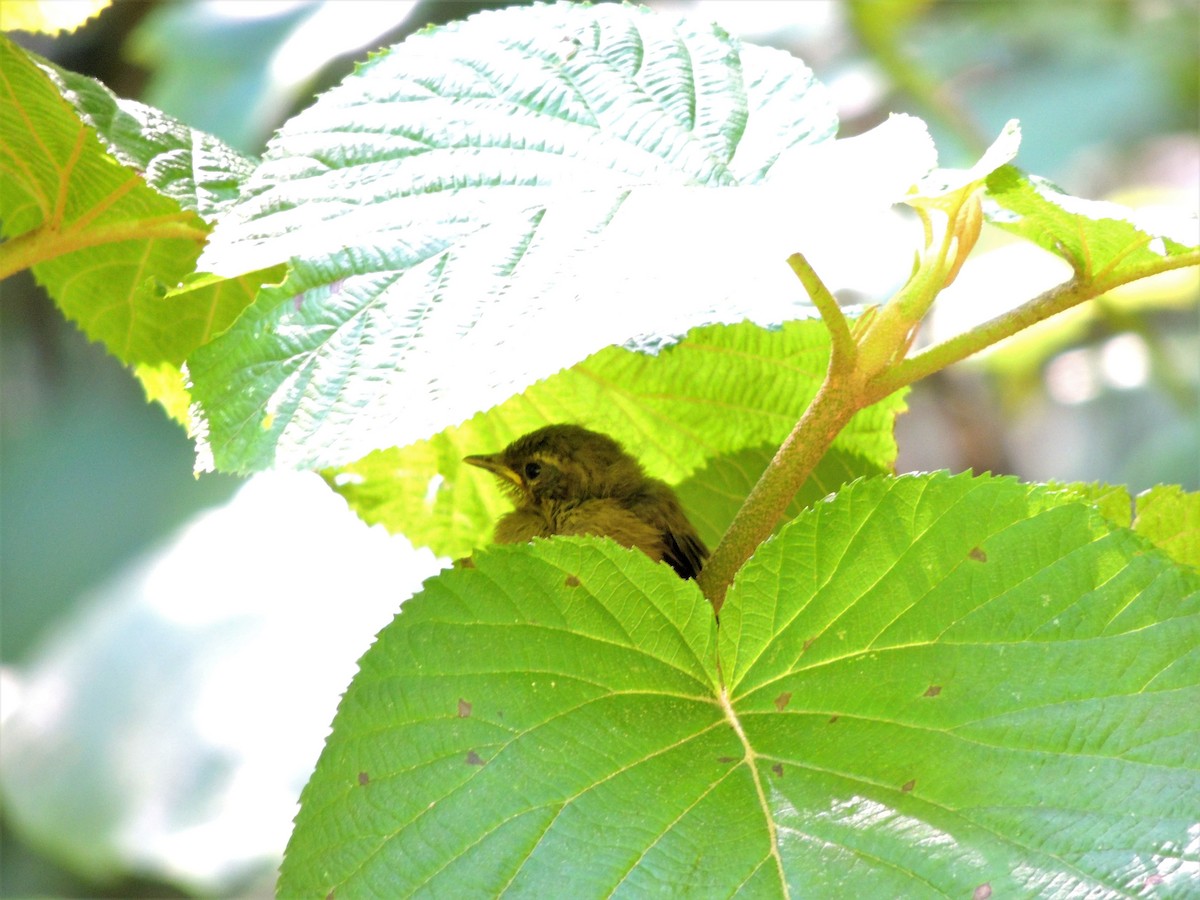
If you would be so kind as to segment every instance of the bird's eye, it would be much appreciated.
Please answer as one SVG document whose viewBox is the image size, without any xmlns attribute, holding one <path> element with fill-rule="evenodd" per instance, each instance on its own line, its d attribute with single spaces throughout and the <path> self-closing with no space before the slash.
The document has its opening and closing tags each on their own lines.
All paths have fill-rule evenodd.
<svg viewBox="0 0 1200 900">
<path fill-rule="evenodd" d="M 535 462 L 530 462 L 525 465 L 524 471 L 525 477 L 529 480 L 533 480 L 537 478 L 541 470 L 541 465 Z"/>
</svg>

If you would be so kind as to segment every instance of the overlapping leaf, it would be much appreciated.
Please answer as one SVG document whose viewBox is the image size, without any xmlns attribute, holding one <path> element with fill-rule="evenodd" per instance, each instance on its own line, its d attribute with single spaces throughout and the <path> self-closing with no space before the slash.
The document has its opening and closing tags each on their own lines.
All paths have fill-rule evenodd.
<svg viewBox="0 0 1200 900">
<path fill-rule="evenodd" d="M 829 341 L 825 327 L 818 320 L 804 320 L 767 330 L 751 323 L 698 328 L 655 356 L 611 347 L 455 428 L 408 447 L 376 452 L 358 462 L 326 473 L 326 477 L 366 522 L 382 524 L 444 554 L 460 557 L 488 541 L 496 518 L 510 506 L 490 474 L 460 462 L 466 454 L 498 451 L 519 435 L 553 422 L 576 422 L 614 436 L 640 459 L 652 475 L 679 486 L 680 497 L 703 538 L 714 546 L 748 492 L 812 398 L 827 367 Z M 904 406 L 899 395 L 859 413 L 838 438 L 798 500 L 799 505 L 818 499 L 855 477 L 890 471 L 895 458 L 894 417 Z"/>
<path fill-rule="evenodd" d="M 209 134 L 191 129 L 153 107 L 116 96 L 106 87 L 93 79 L 47 64 L 43 69 L 87 125 L 94 129 L 107 151 L 122 164 L 136 172 L 153 188 L 176 201 L 182 207 L 196 212 L 211 223 L 237 199 L 240 184 L 252 171 L 255 163 Z"/>
<path fill-rule="evenodd" d="M 195 133 L 150 108 L 116 98 L 98 83 L 35 60 L 1 36 L 0 163 L 4 167 L 5 189 L 0 195 L 0 210 L 6 242 L 0 250 L 4 272 L 28 266 L 69 318 L 124 362 L 178 367 L 188 353 L 232 321 L 250 297 L 243 297 L 239 305 L 214 303 L 206 296 L 169 294 L 192 271 L 209 229 L 201 217 L 215 215 L 234 198 L 237 181 L 250 164 L 210 137 Z"/>
<path fill-rule="evenodd" d="M 1061 490 L 1068 496 L 1091 505 L 1113 524 L 1131 528 L 1179 562 L 1200 568 L 1200 493 L 1187 492 L 1177 485 L 1158 485 L 1135 496 L 1124 486 L 1099 483 L 1056 483 L 1049 486 Z"/>
<path fill-rule="evenodd" d="M 597 539 L 563 538 L 482 552 L 474 568 L 449 572 L 427 583 L 365 655 L 303 801 L 278 888 L 283 895 L 525 892 L 572 896 L 674 894 L 820 897 L 1135 894 L 1151 883 L 1170 894 L 1196 877 L 1189 846 L 1200 776 L 1196 643 L 1200 636 L 1200 576 L 1066 495 L 1001 478 L 937 475 L 861 481 L 804 513 L 758 550 L 729 593 L 718 627 L 696 587 L 640 554 Z"/>
<path fill-rule="evenodd" d="M 1067 195 L 1044 179 L 1026 174 L 1012 166 L 1002 166 L 987 178 L 987 217 L 994 224 L 1035 243 L 1069 262 L 1080 277 L 1113 286 L 1182 265 L 1195 265 L 1200 258 L 1200 227 L 1194 218 L 1190 220 L 1176 216 L 1162 218 L 1113 203 L 1087 200 Z"/>
<path fill-rule="evenodd" d="M 193 355 L 188 364 L 217 468 L 324 467 L 352 462 L 371 451 L 425 439 L 606 347 L 667 341 L 698 325 L 749 319 L 771 324 L 804 315 L 804 298 L 784 262 L 806 233 L 833 243 L 827 220 L 838 208 L 887 208 L 933 165 L 933 149 L 922 123 L 902 116 L 887 124 L 886 139 L 851 146 L 870 149 L 870 162 L 835 171 L 829 156 L 806 156 L 837 127 L 828 98 L 803 64 L 783 53 L 742 44 L 715 28 L 676 23 L 635 6 L 558 4 L 489 13 L 417 35 L 373 59 L 281 129 L 234 211 L 215 231 L 200 267 L 228 276 L 287 261 L 292 268 L 284 284 L 264 292 L 231 331 Z M 809 204 L 804 185 L 824 187 L 824 205 Z M 841 248 L 858 233 L 847 227 Z"/>
<path fill-rule="evenodd" d="M 1200 493 L 1188 493 L 1176 485 L 1159 485 L 1139 495 L 1136 499 L 1137 512 L 1133 522 L 1134 529 L 1163 549 L 1178 561 L 1200 569 Z"/>
<path fill-rule="evenodd" d="M 161 317 L 160 321 L 164 329 L 169 329 L 162 337 L 184 350 L 197 347 L 228 327 L 252 301 L 262 284 L 284 278 L 285 266 L 278 266 L 234 278 L 225 279 L 207 275 L 188 275 L 178 287 L 169 291 L 152 310 Z M 191 399 L 179 359 L 173 358 L 156 363 L 140 363 L 133 369 L 149 400 L 160 403 L 169 416 L 192 432 L 195 426 L 191 414 Z"/>
</svg>

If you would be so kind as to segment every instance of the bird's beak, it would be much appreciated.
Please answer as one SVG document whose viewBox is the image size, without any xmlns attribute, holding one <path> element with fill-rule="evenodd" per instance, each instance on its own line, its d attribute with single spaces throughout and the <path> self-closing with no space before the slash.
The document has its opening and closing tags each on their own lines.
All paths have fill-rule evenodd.
<svg viewBox="0 0 1200 900">
<path fill-rule="evenodd" d="M 499 453 L 489 455 L 473 455 L 465 457 L 463 461 L 467 464 L 481 468 L 493 473 L 499 477 L 511 482 L 519 487 L 523 486 L 520 476 L 503 462 Z"/>
</svg>

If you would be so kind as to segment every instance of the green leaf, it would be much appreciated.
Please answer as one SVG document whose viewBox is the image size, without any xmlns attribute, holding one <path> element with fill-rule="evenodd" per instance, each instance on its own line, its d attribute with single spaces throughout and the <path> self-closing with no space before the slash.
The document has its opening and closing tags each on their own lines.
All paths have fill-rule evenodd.
<svg viewBox="0 0 1200 900">
<path fill-rule="evenodd" d="M 1114 286 L 1151 274 L 1196 263 L 1200 258 L 1196 220 L 1171 218 L 1158 220 L 1152 214 L 1107 202 L 1080 199 L 1064 193 L 1045 180 L 1024 173 L 1012 166 L 1003 166 L 988 176 L 985 210 L 989 222 L 1033 242 L 1068 261 L 1080 278 Z"/>
<path fill-rule="evenodd" d="M 235 278 L 225 279 L 210 275 L 188 275 L 180 286 L 168 292 L 161 307 L 170 309 L 162 318 L 171 325 L 171 334 L 163 338 L 173 340 L 183 346 L 197 347 L 228 328 L 252 301 L 261 285 L 284 278 L 286 267 L 279 266 Z M 142 384 L 148 400 L 160 403 L 170 417 L 194 434 L 196 427 L 192 415 L 192 399 L 187 389 L 186 375 L 180 368 L 181 359 L 172 359 L 157 364 L 143 363 L 136 366 L 133 372 Z M 201 464 L 196 468 L 203 469 L 212 467 Z"/>
<path fill-rule="evenodd" d="M 1179 485 L 1158 485 L 1138 495 L 1136 502 L 1137 509 L 1133 528 L 1178 561 L 1196 568 L 1200 568 L 1200 493 L 1187 493 Z"/>
<path fill-rule="evenodd" d="M 1195 821 L 1187 799 L 1200 787 L 1195 664 L 1190 663 L 1200 631 L 1200 579 L 1061 494 L 1003 479 L 936 476 L 859 483 L 800 519 L 741 573 L 722 612 L 721 658 L 733 703 L 769 788 L 780 844 L 796 850 L 792 894 L 900 896 L 930 892 L 969 896 L 985 883 L 996 896 L 1139 891 L 1150 877 L 1164 877 L 1164 891 L 1192 876 L 1180 859 Z"/>
<path fill-rule="evenodd" d="M 39 62 L 7 39 L 0 36 L 0 65 L 5 73 L 0 93 L 0 162 L 6 172 L 0 207 L 6 241 L 0 247 L 0 275 L 29 267 L 64 313 L 123 362 L 178 366 L 217 323 L 224 328 L 236 313 L 212 304 L 209 298 L 170 294 L 193 269 L 208 230 L 201 216 L 217 215 L 233 197 L 238 176 L 248 170 L 248 163 L 211 138 L 191 131 L 142 105 L 117 99 L 98 83 Z"/>
<path fill-rule="evenodd" d="M 213 136 L 190 128 L 153 107 L 116 96 L 104 85 L 90 78 L 47 64 L 44 69 L 86 124 L 93 128 L 108 152 L 123 165 L 141 175 L 150 186 L 211 222 L 225 212 L 237 198 L 240 184 L 253 171 L 256 161 L 235 151 Z"/>
<path fill-rule="evenodd" d="M 786 525 L 741 571 L 716 622 L 696 587 L 642 555 L 596 538 L 561 538 L 483 551 L 472 569 L 450 571 L 427 582 L 364 656 L 302 802 L 277 889 L 283 896 L 458 894 L 774 896 L 998 896 L 1129 895 L 1156 883 L 1167 893 L 1185 890 L 1196 865 L 1189 855 L 1200 776 L 1196 648 L 1200 635 L 1200 576 L 1064 494 L 1002 478 L 936 475 L 858 481 Z"/>
<path fill-rule="evenodd" d="M 1045 485 L 1048 489 L 1061 491 L 1069 498 L 1092 506 L 1111 523 L 1124 527 L 1132 527 L 1134 502 L 1125 486 L 1096 482 L 1075 482 L 1071 483 L 1051 482 Z"/>
<path fill-rule="evenodd" d="M 679 342 L 652 356 L 613 346 L 461 425 L 417 444 L 373 453 L 358 462 L 325 472 L 326 478 L 362 518 L 450 556 L 462 556 L 489 542 L 496 519 L 510 506 L 491 474 L 460 462 L 465 455 L 498 451 L 518 436 L 553 422 L 575 422 L 611 435 L 638 457 L 651 475 L 679 486 L 680 498 L 704 540 L 714 546 L 750 489 L 811 400 L 828 365 L 829 343 L 827 329 L 818 320 L 803 320 L 769 330 L 750 323 L 693 329 Z M 900 394 L 860 412 L 843 431 L 797 501 L 797 507 L 819 499 L 855 477 L 890 471 L 895 460 L 894 416 L 905 408 Z"/>
<path fill-rule="evenodd" d="M 367 654 L 338 714 L 333 736 L 307 789 L 277 889 L 282 896 L 372 891 L 382 895 L 497 893 L 501 888 L 557 896 L 598 896 L 622 881 L 635 893 L 666 886 L 653 873 L 670 874 L 677 853 L 691 859 L 732 845 L 711 838 L 729 830 L 757 833 L 760 857 L 769 855 L 764 833 L 754 825 L 755 802 L 736 737 L 723 723 L 716 696 L 715 622 L 698 588 L 640 554 L 597 539 L 558 539 L 529 546 L 495 548 L 477 558 L 475 569 L 450 571 L 426 583 Z M 696 866 L 692 886 L 731 890 L 750 873 L 728 866 Z M 639 797 L 641 828 L 611 828 L 620 798 Z M 631 862 L 646 854 L 644 869 L 630 872 Z"/>
<path fill-rule="evenodd" d="M 232 214 L 220 223 L 199 265 L 224 276 L 287 261 L 291 271 L 281 287 L 265 290 L 235 326 L 187 361 L 217 468 L 231 470 L 342 465 L 375 450 L 425 440 L 608 346 L 642 347 L 668 341 L 698 325 L 747 319 L 770 325 L 803 315 L 807 303 L 784 261 L 797 244 L 822 239 L 843 249 L 860 230 L 830 231 L 827 215 L 872 204 L 885 209 L 929 169 L 932 147 L 922 122 L 904 118 L 888 124 L 879 140 L 856 144 L 855 167 L 836 168 L 834 155 L 818 155 L 837 127 L 829 99 L 803 64 L 781 52 L 742 44 L 716 28 L 674 22 L 635 6 L 556 4 L 488 13 L 419 34 L 375 57 L 281 129 Z M 808 202 L 814 185 L 825 188 L 822 203 Z"/>
<path fill-rule="evenodd" d="M 1200 494 L 1187 492 L 1179 485 L 1159 485 L 1132 497 L 1128 488 L 1099 483 L 1048 484 L 1068 497 L 1089 504 L 1113 524 L 1130 527 L 1178 562 L 1200 568 Z"/>
</svg>

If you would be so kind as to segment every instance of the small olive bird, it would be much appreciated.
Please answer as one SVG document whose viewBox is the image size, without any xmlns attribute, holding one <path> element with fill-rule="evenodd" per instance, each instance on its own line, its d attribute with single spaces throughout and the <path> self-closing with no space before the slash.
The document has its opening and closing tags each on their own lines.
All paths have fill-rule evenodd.
<svg viewBox="0 0 1200 900">
<path fill-rule="evenodd" d="M 682 578 L 694 578 L 709 554 L 669 485 L 646 476 L 640 464 L 610 437 L 569 423 L 546 426 L 519 438 L 498 454 L 465 456 L 464 462 L 495 474 L 514 501 L 515 509 L 499 518 L 493 538 L 499 543 L 518 543 L 553 535 L 593 535 L 609 537 L 624 546 L 641 550 L 654 560 L 668 562 Z"/>
</svg>

